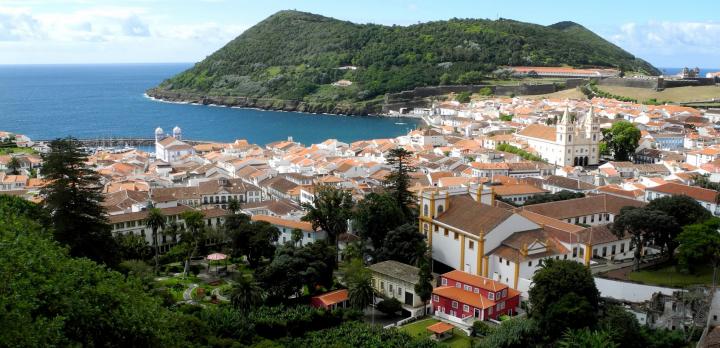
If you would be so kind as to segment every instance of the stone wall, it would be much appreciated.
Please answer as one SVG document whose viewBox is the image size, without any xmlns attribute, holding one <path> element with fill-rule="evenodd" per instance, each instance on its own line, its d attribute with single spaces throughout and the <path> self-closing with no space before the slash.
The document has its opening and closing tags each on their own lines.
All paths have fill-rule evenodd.
<svg viewBox="0 0 720 348">
<path fill-rule="evenodd" d="M 655 77 L 647 78 L 626 78 L 615 77 L 611 78 L 598 79 L 597 82 L 598 85 L 629 87 L 638 88 L 659 89 L 663 89 L 663 79 Z"/>
</svg>

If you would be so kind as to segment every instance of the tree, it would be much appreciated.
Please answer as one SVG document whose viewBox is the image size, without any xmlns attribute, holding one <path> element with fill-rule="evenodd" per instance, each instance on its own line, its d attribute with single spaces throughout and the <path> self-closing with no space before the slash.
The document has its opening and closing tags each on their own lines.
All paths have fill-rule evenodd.
<svg viewBox="0 0 720 348">
<path fill-rule="evenodd" d="M 394 315 L 398 312 L 402 310 L 402 305 L 396 298 L 392 297 L 383 300 L 376 305 L 377 310 L 387 315 Z"/>
<path fill-rule="evenodd" d="M 414 265 L 424 256 L 427 251 L 427 246 L 424 235 L 418 232 L 416 224 L 404 224 L 388 233 L 378 253 L 377 261 L 391 260 Z"/>
<path fill-rule="evenodd" d="M 615 348 L 621 346 L 613 341 L 611 333 L 602 330 L 594 331 L 587 328 L 575 330 L 567 330 L 563 335 L 562 339 L 557 342 L 557 346 L 561 348 Z"/>
<path fill-rule="evenodd" d="M 369 241 L 375 249 L 379 249 L 389 231 L 403 224 L 406 219 L 403 210 L 394 197 L 387 193 L 370 193 L 362 200 L 357 205 L 353 215 L 354 221 L 354 225 L 357 229 L 361 238 Z"/>
<path fill-rule="evenodd" d="M 50 211 L 52 219 L 55 239 L 59 242 L 68 246 L 73 256 L 86 257 L 112 266 L 118 264 L 117 246 L 111 234 L 104 209 L 100 204 L 103 198 L 101 194 L 102 187 L 99 175 L 86 165 L 87 158 L 76 140 L 72 138 L 52 140 L 49 145 L 50 151 L 43 156 L 44 163 L 41 172 L 48 181 L 48 185 L 41 190 L 44 200 L 45 207 Z"/>
<path fill-rule="evenodd" d="M 20 173 L 19 170 L 21 168 L 21 164 L 17 157 L 13 156 L 12 155 L 7 165 L 7 169 L 9 174 L 13 175 L 17 175 Z"/>
<path fill-rule="evenodd" d="M 286 244 L 279 247 L 274 257 L 270 263 L 258 270 L 258 279 L 262 282 L 270 297 L 274 300 L 283 301 L 292 296 L 301 296 L 304 287 L 312 294 L 324 289 L 330 288 L 333 283 L 333 271 L 335 256 L 335 249 L 324 241 L 317 241 L 300 247 L 290 244 Z"/>
<path fill-rule="evenodd" d="M 620 344 L 624 347 L 633 348 L 647 347 L 647 344 L 643 337 L 641 327 L 636 317 L 631 313 L 619 305 L 609 305 L 604 309 L 604 313 L 599 322 L 597 327 L 606 332 L 611 333 L 613 341 Z"/>
<path fill-rule="evenodd" d="M 385 187 L 400 207 L 406 220 L 403 222 L 410 222 L 414 221 L 416 200 L 415 196 L 409 191 L 410 183 L 410 177 L 409 173 L 413 172 L 417 169 L 410 164 L 410 160 L 413 154 L 403 148 L 396 148 L 389 151 L 387 157 L 387 163 L 392 167 L 392 171 L 387 177 L 385 181 Z"/>
<path fill-rule="evenodd" d="M 374 290 L 371 283 L 372 278 L 372 274 L 364 265 L 361 259 L 352 259 L 345 263 L 343 267 L 343 276 L 348 288 L 349 301 L 352 308 L 360 310 L 364 310 L 372 301 L 374 296 Z"/>
<path fill-rule="evenodd" d="M 233 214 L 237 214 L 241 207 L 240 201 L 237 199 L 233 197 L 231 197 L 228 201 L 228 208 Z"/>
<path fill-rule="evenodd" d="M 242 273 L 235 281 L 232 287 L 230 298 L 233 307 L 241 312 L 246 313 L 258 304 L 262 303 L 264 295 L 264 291 L 259 282 L 255 281 L 251 274 Z"/>
<path fill-rule="evenodd" d="M 536 320 L 529 318 L 514 318 L 513 320 L 505 321 L 494 330 L 488 334 L 482 342 L 481 347 L 496 348 L 520 348 L 531 347 L 535 345 L 542 333 L 539 328 Z"/>
<path fill-rule="evenodd" d="M 460 103 L 469 103 L 471 100 L 471 93 L 466 91 L 464 91 L 459 93 L 458 93 L 455 98 L 456 101 Z"/>
<path fill-rule="evenodd" d="M 609 130 L 603 130 L 603 137 L 608 149 L 613 154 L 615 161 L 628 161 L 634 154 L 635 150 L 638 146 L 641 135 L 639 130 L 631 123 L 627 121 L 620 121 L 613 124 Z"/>
<path fill-rule="evenodd" d="M 341 234 L 347 232 L 347 223 L 351 216 L 353 205 L 352 197 L 349 191 L 340 189 L 324 185 L 316 187 L 315 193 L 312 204 L 305 203 L 301 206 L 308 212 L 301 220 L 311 222 L 313 229 L 326 231 L 328 243 L 337 248 L 338 238 Z"/>
<path fill-rule="evenodd" d="M 676 239 L 679 244 L 678 251 L 678 259 L 680 268 L 690 273 L 694 273 L 698 266 L 705 264 L 709 261 L 716 271 L 720 260 L 720 235 L 717 230 L 720 230 L 720 218 L 713 217 L 700 223 L 685 226 Z"/>
<path fill-rule="evenodd" d="M 164 230 L 166 225 L 166 218 L 160 209 L 152 207 L 148 211 L 148 215 L 146 219 L 146 225 L 152 230 L 152 234 L 154 253 L 154 260 L 155 264 L 154 271 L 157 275 L 159 271 L 159 251 L 158 230 Z"/>
<path fill-rule="evenodd" d="M 553 194 L 548 194 L 536 195 L 528 199 L 524 204 L 524 206 L 549 202 L 552 202 L 565 200 L 585 197 L 585 194 L 581 192 L 574 192 L 566 190 L 562 190 L 558 192 Z"/>
<path fill-rule="evenodd" d="M 533 284 L 529 291 L 530 313 L 532 317 L 538 324 L 540 328 L 549 338 L 554 339 L 558 337 L 567 329 L 576 329 L 593 326 L 597 320 L 596 313 L 598 309 L 599 294 L 590 270 L 583 265 L 574 261 L 566 260 L 544 259 L 542 265 L 535 273 L 533 277 Z"/>
<path fill-rule="evenodd" d="M 37 208 L 19 198 L 0 199 L 0 277 L 2 281 L 0 288 L 0 322 L 2 326 L 0 333 L 0 345 L 18 347 L 63 346 L 102 346 L 107 347 L 120 345 L 150 347 L 173 346 L 188 339 L 179 328 L 181 315 L 164 308 L 158 299 L 149 295 L 134 276 L 125 276 L 85 258 L 73 258 L 68 255 L 68 250 L 50 239 L 49 228 L 32 212 Z"/>
<path fill-rule="evenodd" d="M 152 251 L 145 238 L 140 235 L 129 233 L 127 234 L 119 234 L 114 237 L 118 250 L 118 255 L 121 260 L 147 260 L 152 255 Z"/>
<path fill-rule="evenodd" d="M 421 257 L 419 262 L 418 283 L 414 287 L 415 292 L 424 304 L 424 307 L 427 307 L 427 303 L 431 298 L 433 289 L 433 285 L 434 279 L 431 272 L 431 264 L 432 260 L 429 255 L 425 255 Z M 426 312 L 424 309 L 424 315 Z"/>
<path fill-rule="evenodd" d="M 631 248 L 634 248 L 634 270 L 638 270 L 645 245 L 647 241 L 656 240 L 662 244 L 667 244 L 670 235 L 674 234 L 678 227 L 673 217 L 667 215 L 660 211 L 646 208 L 628 207 L 623 207 L 611 226 L 611 231 L 619 238 L 624 238 L 629 234 L 631 238 Z"/>
<path fill-rule="evenodd" d="M 298 228 L 294 228 L 291 232 L 291 239 L 292 243 L 296 245 L 302 241 L 303 237 L 303 232 L 302 230 Z"/>
<path fill-rule="evenodd" d="M 185 224 L 185 230 L 181 236 L 181 242 L 189 246 L 184 268 L 184 275 L 187 276 L 190 265 L 190 260 L 192 257 L 197 255 L 199 247 L 205 240 L 205 230 L 204 217 L 201 211 L 190 210 L 182 213 L 180 215 Z"/>
<path fill-rule="evenodd" d="M 682 227 L 691 224 L 699 223 L 712 217 L 712 214 L 694 199 L 686 195 L 675 195 L 671 196 L 666 196 L 652 200 L 646 207 L 652 209 L 664 212 L 666 214 L 675 218 L 676 223 Z"/>
</svg>

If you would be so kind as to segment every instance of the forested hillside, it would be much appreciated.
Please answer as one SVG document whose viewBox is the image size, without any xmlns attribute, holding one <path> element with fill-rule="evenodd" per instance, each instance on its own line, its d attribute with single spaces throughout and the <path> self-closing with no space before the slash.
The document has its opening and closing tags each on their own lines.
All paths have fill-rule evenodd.
<svg viewBox="0 0 720 348">
<path fill-rule="evenodd" d="M 260 22 L 192 68 L 163 82 L 158 88 L 149 91 L 150 95 L 162 98 L 172 93 L 211 96 L 234 96 L 288 100 L 329 106 L 344 103 L 372 103 L 385 93 L 411 89 L 417 86 L 449 84 L 477 84 L 486 79 L 500 66 L 509 65 L 572 66 L 577 67 L 600 66 L 658 74 L 657 69 L 573 22 L 561 22 L 549 27 L 510 20 L 457 19 L 424 23 L 408 26 L 386 26 L 370 24 L 357 24 L 313 14 L 294 11 L 281 11 Z M 351 85 L 333 86 L 338 80 L 349 80 Z"/>
</svg>

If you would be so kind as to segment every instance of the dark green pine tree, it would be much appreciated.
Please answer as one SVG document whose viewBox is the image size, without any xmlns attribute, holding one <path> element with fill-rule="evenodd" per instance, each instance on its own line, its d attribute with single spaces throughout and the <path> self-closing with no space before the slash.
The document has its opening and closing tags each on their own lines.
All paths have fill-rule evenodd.
<svg viewBox="0 0 720 348">
<path fill-rule="evenodd" d="M 42 157 L 44 161 L 41 172 L 44 177 L 49 180 L 49 184 L 42 190 L 45 206 L 50 212 L 53 226 L 55 239 L 60 243 L 68 246 L 72 255 L 78 257 L 86 257 L 98 262 L 113 266 L 118 263 L 118 249 L 110 231 L 110 227 L 107 221 L 104 208 L 99 204 L 102 200 L 100 176 L 86 165 L 87 156 L 80 147 L 76 139 L 69 137 L 55 140 L 49 143 L 50 151 Z"/>
<path fill-rule="evenodd" d="M 416 170 L 409 162 L 413 154 L 403 148 L 397 148 L 389 151 L 387 158 L 387 163 L 392 166 L 392 170 L 386 179 L 385 186 L 388 191 L 400 205 L 406 219 L 406 223 L 414 221 L 415 212 L 416 198 L 409 190 L 410 184 L 410 173 Z"/>
</svg>

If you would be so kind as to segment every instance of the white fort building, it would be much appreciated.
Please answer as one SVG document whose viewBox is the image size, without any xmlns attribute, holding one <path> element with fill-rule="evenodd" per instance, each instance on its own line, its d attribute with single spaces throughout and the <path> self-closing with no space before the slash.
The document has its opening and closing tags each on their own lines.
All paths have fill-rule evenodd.
<svg viewBox="0 0 720 348">
<path fill-rule="evenodd" d="M 539 124 L 529 125 L 516 135 L 518 139 L 526 141 L 529 147 L 533 148 L 544 159 L 550 163 L 560 166 L 589 166 L 597 165 L 599 160 L 599 146 L 601 135 L 597 118 L 591 107 L 581 120 L 579 113 L 573 118 L 567 108 L 555 127 Z"/>
</svg>

